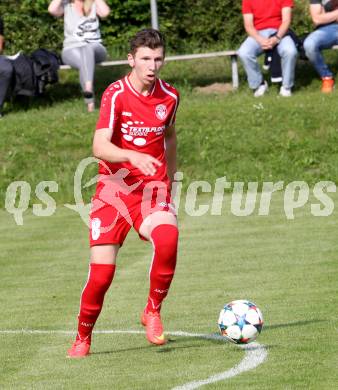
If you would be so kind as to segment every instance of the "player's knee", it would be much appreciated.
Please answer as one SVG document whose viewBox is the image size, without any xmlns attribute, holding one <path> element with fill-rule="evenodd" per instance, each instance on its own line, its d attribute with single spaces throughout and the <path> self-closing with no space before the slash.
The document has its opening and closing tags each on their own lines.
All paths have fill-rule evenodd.
<svg viewBox="0 0 338 390">
<path fill-rule="evenodd" d="M 175 225 L 167 224 L 163 224 L 165 225 L 160 225 L 153 229 L 151 236 L 154 245 L 155 251 L 160 257 L 169 259 L 175 257 L 177 252 L 178 239 L 179 235 L 178 229 Z"/>
</svg>

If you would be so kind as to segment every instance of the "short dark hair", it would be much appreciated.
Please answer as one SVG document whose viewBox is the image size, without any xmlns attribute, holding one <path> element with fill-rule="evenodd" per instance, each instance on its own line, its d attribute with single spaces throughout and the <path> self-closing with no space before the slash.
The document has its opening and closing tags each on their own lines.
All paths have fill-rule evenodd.
<svg viewBox="0 0 338 390">
<path fill-rule="evenodd" d="M 165 53 L 165 40 L 163 35 L 156 29 L 149 28 L 138 31 L 135 35 L 130 41 L 130 53 L 134 56 L 136 52 L 139 47 L 147 47 L 151 49 L 155 49 L 161 47 L 163 48 L 163 56 Z"/>
</svg>

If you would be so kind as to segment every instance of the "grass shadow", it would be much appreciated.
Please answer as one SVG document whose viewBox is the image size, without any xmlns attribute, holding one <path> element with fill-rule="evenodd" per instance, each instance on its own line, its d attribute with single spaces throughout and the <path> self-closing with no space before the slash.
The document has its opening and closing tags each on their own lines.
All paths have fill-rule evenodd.
<svg viewBox="0 0 338 390">
<path fill-rule="evenodd" d="M 306 326 L 311 325 L 315 323 L 325 322 L 325 320 L 308 320 L 304 321 L 299 321 L 288 323 L 277 324 L 269 325 L 264 325 L 263 330 L 266 331 L 277 329 L 281 328 L 292 327 Z"/>
<path fill-rule="evenodd" d="M 194 337 L 181 336 L 177 336 L 177 338 L 169 337 L 167 344 L 161 346 L 149 345 L 137 347 L 129 348 L 121 348 L 113 350 L 109 350 L 92 352 L 91 355 L 98 355 L 115 354 L 129 352 L 133 351 L 152 350 L 156 353 L 169 353 L 180 349 L 203 348 L 207 348 L 211 343 L 215 343 L 220 344 L 221 341 L 225 345 L 231 345 L 233 344 L 220 336 L 219 338 L 205 337 L 198 336 Z M 186 343 L 186 345 L 182 345 L 182 343 Z"/>
</svg>

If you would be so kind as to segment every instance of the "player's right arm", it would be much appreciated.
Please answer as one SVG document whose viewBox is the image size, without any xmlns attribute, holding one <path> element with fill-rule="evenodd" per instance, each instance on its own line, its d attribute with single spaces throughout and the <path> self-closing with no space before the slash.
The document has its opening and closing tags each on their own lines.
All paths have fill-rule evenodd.
<svg viewBox="0 0 338 390">
<path fill-rule="evenodd" d="M 311 3 L 310 6 L 310 12 L 312 20 L 315 26 L 318 26 L 326 24 L 333 23 L 338 21 L 338 9 L 329 12 L 325 12 L 325 11 L 321 3 Z"/>
<path fill-rule="evenodd" d="M 64 12 L 63 5 L 63 0 L 52 0 L 50 4 L 49 3 L 48 12 L 52 15 L 58 17 L 62 16 Z"/>
<path fill-rule="evenodd" d="M 133 166 L 141 171 L 143 175 L 151 176 L 155 174 L 158 166 L 163 165 L 160 161 L 148 154 L 142 153 L 135 151 L 121 148 L 112 143 L 111 141 L 113 130 L 109 128 L 103 128 L 95 131 L 93 142 L 93 155 L 99 159 L 114 163 L 123 162 L 129 162 Z"/>
<path fill-rule="evenodd" d="M 121 81 L 119 81 L 112 84 L 107 88 L 102 97 L 99 117 L 94 136 L 92 149 L 93 151 L 93 155 L 99 159 L 114 163 L 119 163 L 128 162 L 134 167 L 140 170 L 143 175 L 151 176 L 155 174 L 158 166 L 162 166 L 162 163 L 151 155 L 133 150 L 118 147 L 112 141 L 113 132 L 115 131 L 119 132 L 118 125 L 118 119 L 123 109 L 123 105 L 121 98 L 124 90 Z"/>
</svg>

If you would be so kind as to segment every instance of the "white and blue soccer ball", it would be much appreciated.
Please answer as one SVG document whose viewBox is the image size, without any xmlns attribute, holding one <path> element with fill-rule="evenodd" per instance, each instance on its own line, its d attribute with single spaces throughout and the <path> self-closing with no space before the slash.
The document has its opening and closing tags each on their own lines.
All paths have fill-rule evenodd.
<svg viewBox="0 0 338 390">
<path fill-rule="evenodd" d="M 225 305 L 219 314 L 218 324 L 221 334 L 228 339 L 228 340 L 237 344 L 246 344 L 255 340 L 262 330 L 263 324 L 263 318 L 262 313 L 258 307 L 253 303 L 247 300 L 235 300 Z"/>
</svg>

